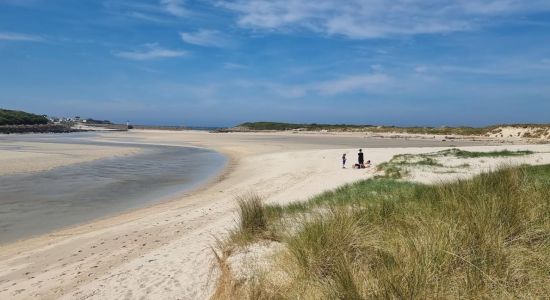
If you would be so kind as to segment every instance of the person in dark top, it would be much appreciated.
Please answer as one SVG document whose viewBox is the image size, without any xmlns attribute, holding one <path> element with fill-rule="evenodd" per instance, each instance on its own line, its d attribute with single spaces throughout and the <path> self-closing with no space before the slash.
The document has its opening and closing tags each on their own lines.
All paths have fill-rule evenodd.
<svg viewBox="0 0 550 300">
<path fill-rule="evenodd" d="M 363 167 L 364 169 L 364 155 L 361 148 L 360 150 L 359 148 L 358 159 L 358 163 L 362 169 Z"/>
</svg>

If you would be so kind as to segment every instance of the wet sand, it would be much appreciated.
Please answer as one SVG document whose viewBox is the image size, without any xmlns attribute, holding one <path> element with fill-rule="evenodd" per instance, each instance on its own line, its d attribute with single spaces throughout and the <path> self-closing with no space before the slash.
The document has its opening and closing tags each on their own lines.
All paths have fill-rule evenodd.
<svg viewBox="0 0 550 300">
<path fill-rule="evenodd" d="M 55 148 L 57 157 L 71 156 L 74 150 L 82 158 L 89 161 L 76 163 L 72 159 L 56 160 L 65 165 L 41 171 L 42 165 L 30 172 L 0 175 L 0 244 L 6 243 L 55 230 L 148 205 L 192 189 L 196 187 L 222 170 L 226 160 L 222 155 L 209 150 L 193 147 L 142 145 L 134 143 L 123 144 L 117 143 L 96 143 L 76 137 L 62 136 L 58 138 L 53 136 L 46 139 L 25 137 L 26 143 L 12 152 L 28 154 L 31 143 L 36 159 Z M 111 154 L 107 159 L 85 154 L 97 147 L 104 150 L 101 155 Z M 4 145 L 0 147 L 7 149 L 17 143 L 17 139 L 12 139 L 10 146 Z M 118 155 L 118 152 L 133 149 L 132 154 Z"/>
<path fill-rule="evenodd" d="M 46 142 L 57 138 L 67 136 L 62 134 L 56 135 L 45 135 L 30 134 L 28 135 L 8 135 L 0 136 L 0 176 L 4 175 L 43 171 L 52 169 L 58 167 L 79 163 L 87 162 L 108 157 L 133 155 L 139 153 L 139 148 L 128 146 L 112 147 L 99 145 L 66 143 L 60 142 L 56 143 L 52 142 Z M 35 141 L 38 139 L 42 141 Z"/>
</svg>

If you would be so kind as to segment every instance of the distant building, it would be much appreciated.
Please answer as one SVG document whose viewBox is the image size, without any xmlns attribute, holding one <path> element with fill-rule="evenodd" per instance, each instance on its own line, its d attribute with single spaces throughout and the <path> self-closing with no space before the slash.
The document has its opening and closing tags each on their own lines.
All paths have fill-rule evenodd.
<svg viewBox="0 0 550 300">
<path fill-rule="evenodd" d="M 55 117 L 48 117 L 48 119 L 51 123 L 58 124 L 59 124 L 61 120 L 59 119 L 61 118 Z"/>
</svg>

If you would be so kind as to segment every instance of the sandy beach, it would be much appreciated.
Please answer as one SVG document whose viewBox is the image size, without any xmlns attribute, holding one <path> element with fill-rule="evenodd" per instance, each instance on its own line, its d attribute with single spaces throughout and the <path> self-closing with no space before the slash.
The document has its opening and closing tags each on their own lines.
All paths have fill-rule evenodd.
<svg viewBox="0 0 550 300">
<path fill-rule="evenodd" d="M 165 131 L 135 131 L 127 133 L 106 133 L 94 138 L 99 141 L 122 142 L 130 138 L 141 143 L 164 145 L 191 145 L 215 150 L 229 157 L 230 163 L 224 171 L 204 186 L 166 202 L 14 243 L 0 246 L 0 299 L 207 299 L 212 292 L 215 275 L 212 265 L 212 245 L 235 224 L 235 197 L 250 192 L 259 193 L 268 203 L 283 203 L 304 200 L 321 192 L 375 175 L 375 165 L 389 160 L 396 154 L 433 152 L 451 147 L 479 151 L 488 151 L 505 149 L 536 151 L 533 155 L 515 158 L 487 159 L 476 164 L 468 176 L 506 164 L 539 164 L 550 163 L 550 145 L 500 145 L 493 141 L 442 141 L 438 139 L 372 139 L 359 134 L 323 135 L 280 133 L 233 133 L 217 134 L 194 131 L 171 132 Z M 42 170 L 80 161 L 132 153 L 132 148 L 104 151 L 98 148 L 64 148 L 62 152 L 57 146 L 22 145 L 36 150 L 20 153 L 3 147 L 0 151 L 2 173 Z M 358 147 L 364 149 L 365 157 L 373 162 L 374 166 L 368 169 L 356 170 L 350 168 L 355 161 Z M 453 179 L 464 174 L 422 174 L 421 181 L 428 182 Z M 342 170 L 340 158 L 344 152 L 348 155 L 348 168 Z M 36 163 L 16 164 L 16 160 Z"/>
</svg>

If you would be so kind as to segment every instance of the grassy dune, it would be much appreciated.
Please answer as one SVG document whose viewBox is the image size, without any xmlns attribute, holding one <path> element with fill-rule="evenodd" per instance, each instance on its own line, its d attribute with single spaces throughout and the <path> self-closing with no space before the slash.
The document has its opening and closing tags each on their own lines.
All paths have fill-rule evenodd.
<svg viewBox="0 0 550 300">
<path fill-rule="evenodd" d="M 481 128 L 469 127 L 441 127 L 437 128 L 433 127 L 408 127 L 386 126 L 363 125 L 345 124 L 319 124 L 315 123 L 309 124 L 284 123 L 276 122 L 246 122 L 235 127 L 234 129 L 243 129 L 255 131 L 272 130 L 295 130 L 318 131 L 322 130 L 335 131 L 365 131 L 377 133 L 384 133 L 388 132 L 420 134 L 448 134 L 471 135 L 482 135 L 497 127 L 495 126 Z"/>
<path fill-rule="evenodd" d="M 214 299 L 323 299 L 424 298 L 544 298 L 550 295 L 550 165 L 509 168 L 477 176 L 472 179 L 437 185 L 426 185 L 397 181 L 387 178 L 371 179 L 322 194 L 304 203 L 281 206 L 263 205 L 258 197 L 247 197 L 240 200 L 241 224 L 221 246 L 220 262 L 225 266 Z M 228 267 L 227 258 L 241 249 L 263 242 L 267 240 L 281 247 L 275 254 L 265 257 L 268 268 L 254 268 L 253 273 L 235 277 Z"/>
<path fill-rule="evenodd" d="M 390 161 L 382 163 L 377 167 L 379 171 L 383 171 L 386 177 L 396 179 L 402 178 L 408 174 L 411 167 L 428 166 L 439 168 L 446 168 L 447 170 L 459 167 L 466 168 L 470 166 L 466 163 L 459 166 L 451 167 L 443 165 L 440 161 L 441 158 L 452 157 L 459 159 L 480 158 L 498 158 L 524 156 L 534 154 L 534 152 L 525 150 L 515 151 L 505 150 L 484 152 L 468 151 L 454 148 L 436 152 L 423 154 L 403 154 L 394 156 Z"/>
<path fill-rule="evenodd" d="M 546 134 L 550 128 L 550 124 L 506 124 L 483 127 L 470 127 L 466 126 L 454 127 L 450 127 L 446 126 L 442 127 L 419 127 L 421 126 L 411 127 L 383 126 L 367 125 L 343 124 L 316 124 L 318 123 L 305 124 L 272 122 L 246 122 L 225 131 L 260 131 L 273 130 L 277 131 L 292 130 L 318 131 L 323 130 L 339 132 L 360 132 L 383 133 L 418 134 L 437 135 L 452 135 L 475 136 L 481 136 L 493 133 L 499 133 L 503 131 L 499 127 L 506 127 L 527 128 L 529 127 L 538 128 L 538 130 L 529 135 L 524 137 L 535 137 Z"/>
</svg>

